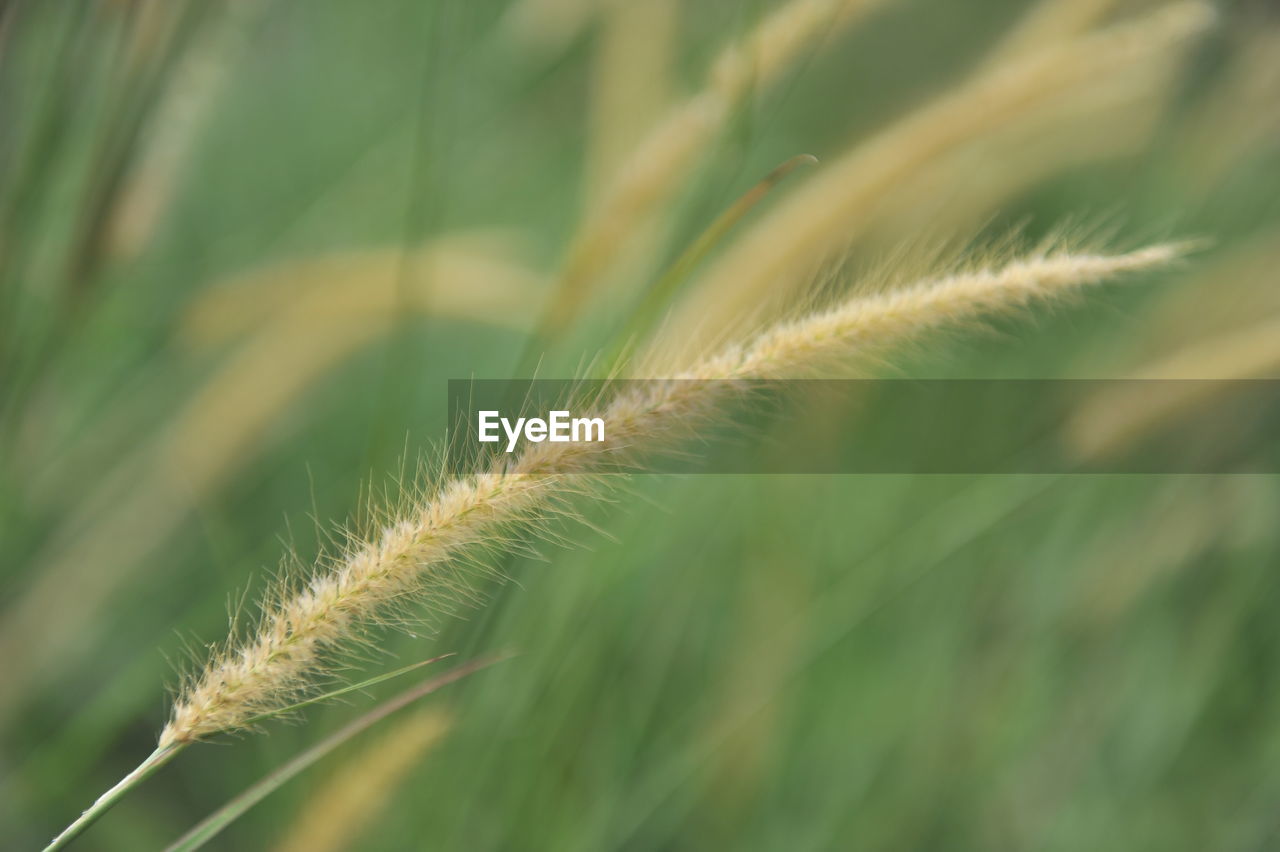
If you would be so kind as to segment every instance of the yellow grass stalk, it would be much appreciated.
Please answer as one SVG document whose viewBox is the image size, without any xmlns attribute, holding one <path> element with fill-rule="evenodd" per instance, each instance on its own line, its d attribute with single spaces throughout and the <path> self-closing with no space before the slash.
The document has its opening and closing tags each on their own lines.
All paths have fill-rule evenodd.
<svg viewBox="0 0 1280 852">
<path fill-rule="evenodd" d="M 234 354 L 188 403 L 173 425 L 163 465 L 180 476 L 182 485 L 198 499 L 215 489 L 260 439 L 266 429 L 320 377 L 359 348 L 384 335 L 407 314 L 454 317 L 518 327 L 532 310 L 543 281 L 525 268 L 491 253 L 486 239 L 446 237 L 407 257 L 394 251 L 374 251 L 280 266 L 212 292 L 191 314 L 186 329 L 201 341 L 223 337 L 274 308 L 276 317 Z"/>
<path fill-rule="evenodd" d="M 1086 404 L 1069 425 L 1067 440 L 1078 454 L 1087 459 L 1105 458 L 1120 452 L 1151 431 L 1199 408 L 1224 390 L 1219 381 L 1280 378 L 1280 315 L 1186 347 L 1173 354 L 1140 368 L 1130 378 L 1152 381 L 1138 392 L 1131 387 L 1104 389 Z"/>
<path fill-rule="evenodd" d="M 352 847 L 362 834 L 392 802 L 396 790 L 406 777 L 422 760 L 424 755 L 447 734 L 450 726 L 450 718 L 440 710 L 428 709 L 416 713 L 397 723 L 376 742 L 337 768 L 324 785 L 307 800 L 276 848 L 277 852 L 338 852 Z"/>
<path fill-rule="evenodd" d="M 544 283 L 526 268 L 519 233 L 498 229 L 478 229 L 439 235 L 426 244 L 409 250 L 399 247 L 358 249 L 274 263 L 208 286 L 197 295 L 187 310 L 178 333 L 183 341 L 198 346 L 221 344 L 245 332 L 267 325 L 273 318 L 284 323 L 314 321 L 320 328 L 336 324 L 353 313 L 370 317 L 406 310 L 414 313 L 457 318 L 517 328 L 522 326 Z"/>
<path fill-rule="evenodd" d="M 704 153 L 711 147 L 736 107 L 752 89 L 768 87 L 813 44 L 882 4 L 886 0 L 791 0 L 764 19 L 752 33 L 723 51 L 713 64 L 701 91 L 671 109 L 639 142 L 584 217 L 563 264 L 558 288 L 548 309 L 548 324 L 551 334 L 567 325 L 590 293 L 593 283 L 606 272 L 632 234 L 660 206 L 675 197 Z"/>
<path fill-rule="evenodd" d="M 585 184 L 583 201 L 584 209 L 594 209 L 636 146 L 672 102 L 672 71 L 677 65 L 679 0 L 651 0 L 643 3 L 614 3 L 601 17 L 592 66 Z M 650 274 L 662 256 L 670 225 L 661 215 L 640 216 L 599 281 L 592 282 L 594 292 L 630 287 Z"/>
<path fill-rule="evenodd" d="M 1195 274 L 1146 311 L 1135 359 L 1128 363 L 1157 362 L 1194 341 L 1204 341 L 1255 324 L 1262 318 L 1280 315 L 1280 285 L 1276 281 L 1275 269 L 1280 268 L 1280 228 L 1264 228 L 1242 244 L 1231 248 L 1211 264 L 1202 266 Z"/>
<path fill-rule="evenodd" d="M 987 56 L 989 65 L 997 65 L 1009 60 L 1032 55 L 1055 44 L 1088 31 L 1114 11 L 1121 0 L 1040 0 L 1015 26 Z"/>
<path fill-rule="evenodd" d="M 563 50 L 580 35 L 612 0 L 515 0 L 504 14 L 498 25 L 498 37 L 500 41 L 515 45 L 522 51 L 542 56 L 554 55 Z"/>
<path fill-rule="evenodd" d="M 907 116 L 833 162 L 754 225 L 702 277 L 674 317 L 662 342 L 690 339 L 700 328 L 715 334 L 745 320 L 771 300 L 780 299 L 803 282 L 821 260 L 831 256 L 871 222 L 885 200 L 935 159 L 1000 128 L 1059 97 L 1165 56 L 1208 27 L 1215 17 L 1212 8 L 1203 2 L 1176 2 L 1150 14 L 981 73 L 954 91 Z"/>
<path fill-rule="evenodd" d="M 130 580 L 200 504 L 253 463 L 274 427 L 335 366 L 388 331 L 407 311 L 516 325 L 532 311 L 542 280 L 519 264 L 491 252 L 497 246 L 489 234 L 445 236 L 406 258 L 399 251 L 373 251 L 279 266 L 235 280 L 198 299 L 185 329 L 201 343 L 224 339 L 266 318 L 266 325 L 241 346 L 203 383 L 152 443 L 91 492 L 43 558 L 33 586 L 15 600 L 0 625 L 0 656 L 11 661 L 0 687 L 0 715 L 10 709 L 32 677 L 56 670 L 111 594 Z"/>
<path fill-rule="evenodd" d="M 512 542 L 511 525 L 555 510 L 584 487 L 582 473 L 634 449 L 659 449 L 710 414 L 732 394 L 733 380 L 772 379 L 807 374 L 917 338 L 923 333 L 1067 293 L 1116 275 L 1159 267 L 1177 257 L 1178 249 L 1160 245 L 1118 257 L 1058 252 L 1029 257 L 998 268 L 969 270 L 885 294 L 851 299 L 833 308 L 779 324 L 674 376 L 678 381 L 654 382 L 621 393 L 599 411 L 609 428 L 604 442 L 584 444 L 541 443 L 517 455 L 508 466 L 446 482 L 426 501 L 390 520 L 372 540 L 354 542 L 325 570 L 266 610 L 257 630 L 247 641 L 216 656 L 183 690 L 160 741 L 164 751 L 243 726 L 253 715 L 276 709 L 309 684 L 327 656 L 358 640 L 361 629 L 411 593 L 446 599 L 468 575 L 457 573 L 457 560 L 478 547 L 499 548 Z"/>
<path fill-rule="evenodd" d="M 668 105 L 671 95 L 671 70 L 675 67 L 679 32 L 679 0 L 649 0 L 638 3 L 613 3 L 603 15 L 592 65 L 587 166 L 588 205 L 613 175 L 654 121 Z"/>
<path fill-rule="evenodd" d="M 241 48 L 244 37 L 267 6 L 266 0 L 238 0 L 218 5 L 215 13 L 179 60 L 148 124 L 141 153 L 135 165 L 127 174 L 109 224 L 108 243 L 113 252 L 124 257 L 132 256 L 146 246 L 168 207 L 179 184 L 191 150 L 232 69 L 234 56 Z"/>
<path fill-rule="evenodd" d="M 1186 116 L 1181 134 L 1177 176 L 1192 192 L 1203 195 L 1211 191 L 1225 174 L 1261 146 L 1274 139 L 1280 128 L 1280 67 L 1280 27 L 1273 25 L 1253 27 L 1247 33 L 1236 35 L 1231 44 L 1229 65 L 1222 77 Z"/>
<path fill-rule="evenodd" d="M 1101 390 L 1096 397 L 1084 405 L 1068 429 L 1067 440 L 1084 459 L 1100 459 L 1122 451 L 1154 429 L 1204 405 L 1224 387 L 1216 382 L 1280 377 L 1280 342 L 1275 331 L 1280 328 L 1280 289 L 1275 282 L 1275 270 L 1280 261 L 1276 231 L 1268 228 L 1198 273 L 1151 310 L 1130 362 L 1135 365 L 1124 374 L 1133 379 L 1171 380 L 1167 385 L 1153 382 L 1139 393 Z M 1084 368 L 1097 373 L 1098 364 Z"/>
<path fill-rule="evenodd" d="M 885 0 L 789 0 L 769 15 L 740 43 L 732 45 L 720 54 L 711 67 L 708 89 L 729 101 L 737 101 L 755 88 L 761 88 L 775 81 L 818 40 L 851 24 L 887 1 Z"/>
<path fill-rule="evenodd" d="M 1066 170 L 1137 153 L 1144 149 L 1166 108 L 1173 89 L 1171 79 L 1181 67 L 1177 55 L 1170 55 L 1067 94 L 969 144 L 938 157 L 894 189 L 865 227 L 861 240 L 890 246 L 918 240 L 922 233 L 945 238 L 962 237 L 1018 195 Z"/>
</svg>

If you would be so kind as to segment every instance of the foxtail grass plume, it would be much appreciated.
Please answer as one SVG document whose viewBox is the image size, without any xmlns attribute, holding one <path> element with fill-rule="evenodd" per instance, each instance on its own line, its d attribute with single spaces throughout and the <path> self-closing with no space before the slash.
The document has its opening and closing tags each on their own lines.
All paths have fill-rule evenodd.
<svg viewBox="0 0 1280 852">
<path fill-rule="evenodd" d="M 1160 267 L 1179 256 L 1177 247 L 1159 246 L 1114 256 L 1049 251 L 998 267 L 967 270 L 885 294 L 850 299 L 830 309 L 776 325 L 672 376 L 683 381 L 651 382 L 613 398 L 600 412 L 609 424 L 608 439 L 599 443 L 533 445 L 506 467 L 448 481 L 420 505 L 385 524 L 377 537 L 353 544 L 297 592 L 282 591 L 277 602 L 267 608 L 254 635 L 216 656 L 183 690 L 160 740 L 162 750 L 242 727 L 252 716 L 278 708 L 311 684 L 327 657 L 359 641 L 362 631 L 409 595 L 453 596 L 484 561 L 459 562 L 479 548 L 498 549 L 513 544 L 513 525 L 565 509 L 567 501 L 591 486 L 591 478 L 576 473 L 634 451 L 656 450 L 685 433 L 690 422 L 703 422 L 732 392 L 733 380 L 774 379 L 810 374 L 902 344 L 929 332 L 1067 294 L 1110 277 Z"/>
</svg>

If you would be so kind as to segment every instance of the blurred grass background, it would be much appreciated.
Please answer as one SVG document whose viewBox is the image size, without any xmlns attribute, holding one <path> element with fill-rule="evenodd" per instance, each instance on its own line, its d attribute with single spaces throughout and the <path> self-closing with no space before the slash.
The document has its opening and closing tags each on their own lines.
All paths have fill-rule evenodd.
<svg viewBox="0 0 1280 852">
<path fill-rule="evenodd" d="M 224 637 L 230 601 L 256 598 L 286 551 L 306 564 L 332 529 L 443 435 L 447 379 L 508 376 L 519 361 L 595 182 L 663 106 L 698 87 L 710 59 L 778 3 L 673 0 L 618 42 L 619 3 L 448 1 L 17 2 L 0 10 L 0 406 L 0 682 L 0 823 L 14 849 L 41 843 L 152 749 L 178 662 Z M 444 653 L 523 652 L 430 700 L 443 730 L 424 735 L 350 849 L 789 849 L 879 848 L 1262 849 L 1277 846 L 1280 743 L 1276 689 L 1280 488 L 1274 477 L 830 477 L 642 477 L 619 503 L 587 512 L 611 537 L 575 527 L 581 547 L 507 558 L 484 607 L 377 637 L 377 670 Z M 848 269 L 872 268 L 897 246 L 989 239 L 1020 225 L 1034 239 L 1067 220 L 1107 226 L 1122 243 L 1172 235 L 1210 238 L 1188 267 L 1150 284 L 1096 294 L 1083 306 L 998 325 L 1000 334 L 919 348 L 895 366 L 907 376 L 1113 376 L 1276 314 L 1280 211 L 1280 19 L 1271 3 L 1234 3 L 1190 53 L 1139 141 L 1110 148 L 1140 111 L 1086 116 L 1056 161 L 1046 152 L 1064 131 L 1030 129 L 1019 147 L 1050 165 L 985 206 L 975 199 L 1013 169 L 1007 141 L 977 139 L 952 182 L 931 184 L 850 246 Z M 736 112 L 700 169 L 629 262 L 633 280 L 650 277 L 774 165 L 802 151 L 827 160 L 968 74 L 1034 3 L 897 0 L 846 33 L 834 32 Z M 90 830 L 84 849 L 156 848 L 374 700 L 360 696 L 221 748 L 194 748 Z M 379 771 L 369 741 L 405 729 L 388 727 L 338 753 L 234 824 L 213 848 L 271 848 L 319 817 L 307 805 L 332 782 Z M 617 272 L 566 337 L 548 342 L 539 374 L 568 377 L 604 345 L 631 303 L 626 271 Z M 601 66 L 629 45 L 648 71 L 602 101 Z M 496 288 L 479 312 L 459 308 L 450 293 Z M 277 323 L 279 291 L 309 310 Z M 1160 4 L 1119 3 L 1118 18 Z"/>
</svg>

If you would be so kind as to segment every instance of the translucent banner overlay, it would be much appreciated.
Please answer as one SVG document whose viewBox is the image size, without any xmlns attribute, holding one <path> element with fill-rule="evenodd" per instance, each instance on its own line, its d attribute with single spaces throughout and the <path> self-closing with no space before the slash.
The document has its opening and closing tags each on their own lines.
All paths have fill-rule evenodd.
<svg viewBox="0 0 1280 852">
<path fill-rule="evenodd" d="M 1280 472 L 1280 380 L 932 380 L 881 379 L 726 382 L 651 380 L 450 380 L 447 466 L 455 474 L 486 470 L 516 470 L 539 473 L 883 474 L 1076 473 L 1192 474 Z"/>
</svg>

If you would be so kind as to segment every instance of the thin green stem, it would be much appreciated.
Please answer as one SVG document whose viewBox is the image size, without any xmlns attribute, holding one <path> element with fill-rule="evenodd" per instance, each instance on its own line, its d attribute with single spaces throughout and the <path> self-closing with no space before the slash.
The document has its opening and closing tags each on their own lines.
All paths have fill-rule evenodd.
<svg viewBox="0 0 1280 852">
<path fill-rule="evenodd" d="M 412 688 L 387 701 L 348 724 L 320 742 L 304 751 L 239 794 L 198 824 L 167 848 L 166 852 L 191 852 L 201 847 L 255 805 L 300 773 L 344 743 L 390 715 L 433 692 L 466 676 L 507 658 L 507 655 L 481 659 L 461 666 Z"/>
<path fill-rule="evenodd" d="M 80 817 L 68 826 L 45 848 L 45 852 L 62 849 L 100 818 L 127 793 L 170 761 L 187 744 L 174 744 L 156 749 L 151 755 L 113 787 L 100 796 Z"/>
<path fill-rule="evenodd" d="M 657 323 L 683 283 L 705 258 L 746 215 L 782 181 L 797 168 L 818 164 L 817 158 L 810 154 L 800 154 L 790 158 L 778 166 L 738 199 L 718 217 L 691 243 L 643 294 L 639 303 L 631 313 L 626 325 L 614 336 L 613 348 L 602 361 L 608 375 L 612 375 L 625 357 L 630 346 Z"/>
</svg>

